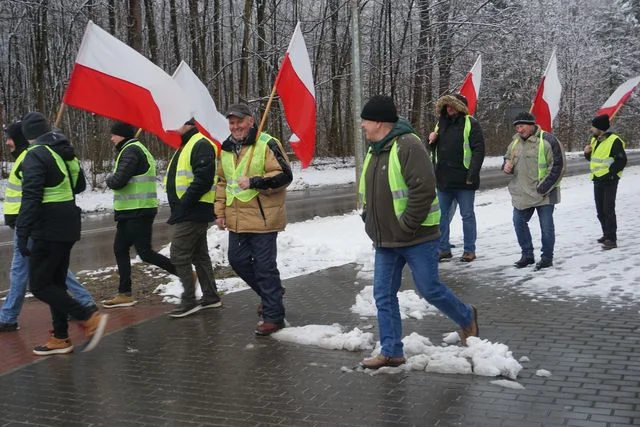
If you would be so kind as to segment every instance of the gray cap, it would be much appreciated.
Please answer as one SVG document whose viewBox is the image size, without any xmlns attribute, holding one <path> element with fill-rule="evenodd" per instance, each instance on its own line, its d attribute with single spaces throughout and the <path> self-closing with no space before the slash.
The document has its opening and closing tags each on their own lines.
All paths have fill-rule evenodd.
<svg viewBox="0 0 640 427">
<path fill-rule="evenodd" d="M 247 104 L 242 103 L 238 103 L 230 106 L 225 114 L 226 118 L 233 116 L 241 118 L 248 116 L 253 116 L 253 112 Z"/>
</svg>

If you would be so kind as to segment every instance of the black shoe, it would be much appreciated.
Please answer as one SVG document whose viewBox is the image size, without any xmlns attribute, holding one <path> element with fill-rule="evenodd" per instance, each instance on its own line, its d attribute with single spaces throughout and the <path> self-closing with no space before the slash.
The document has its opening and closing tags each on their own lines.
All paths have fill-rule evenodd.
<svg viewBox="0 0 640 427">
<path fill-rule="evenodd" d="M 608 250 L 612 249 L 617 248 L 617 243 L 614 241 L 609 239 L 605 239 L 602 245 L 602 249 L 604 250 Z"/>
<path fill-rule="evenodd" d="M 179 318 L 188 316 L 197 312 L 202 308 L 198 303 L 194 302 L 190 303 L 182 303 L 169 313 L 169 316 L 173 318 Z"/>
<path fill-rule="evenodd" d="M 452 258 L 452 253 L 449 251 L 439 251 L 438 254 L 438 261 L 441 262 L 446 259 L 448 259 Z"/>
<path fill-rule="evenodd" d="M 605 242 L 606 238 L 607 237 L 603 236 L 597 239 L 597 243 L 603 244 Z"/>
<path fill-rule="evenodd" d="M 517 268 L 523 268 L 529 265 L 531 265 L 535 263 L 535 258 L 531 257 L 522 256 L 521 259 L 515 262 L 514 265 Z"/>
<path fill-rule="evenodd" d="M 536 271 L 553 266 L 553 261 L 550 259 L 542 258 L 535 266 L 534 270 Z"/>
<path fill-rule="evenodd" d="M 214 299 L 201 299 L 199 303 L 199 305 L 201 309 L 214 308 L 218 308 L 222 306 L 222 302 L 220 298 L 221 297 L 218 297 Z"/>
<path fill-rule="evenodd" d="M 20 329 L 17 323 L 0 323 L 0 332 L 11 332 L 16 331 Z"/>
</svg>

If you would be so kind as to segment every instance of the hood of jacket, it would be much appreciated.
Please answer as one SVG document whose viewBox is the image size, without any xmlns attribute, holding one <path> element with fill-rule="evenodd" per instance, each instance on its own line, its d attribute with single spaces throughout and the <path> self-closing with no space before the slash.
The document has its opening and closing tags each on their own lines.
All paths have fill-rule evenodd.
<svg viewBox="0 0 640 427">
<path fill-rule="evenodd" d="M 395 125 L 391 130 L 382 140 L 375 142 L 370 142 L 369 145 L 371 148 L 373 154 L 377 155 L 382 152 L 390 149 L 392 144 L 391 143 L 394 139 L 402 135 L 410 133 L 416 133 L 415 129 L 412 126 L 409 121 L 403 118 L 400 118 Z"/>
<path fill-rule="evenodd" d="M 66 161 L 73 160 L 75 156 L 75 152 L 73 147 L 70 144 L 67 137 L 56 128 L 52 131 L 44 134 L 37 138 L 33 143 L 33 145 L 46 145 L 59 155 Z"/>
<path fill-rule="evenodd" d="M 469 114 L 468 107 L 459 99 L 452 95 L 445 95 L 438 100 L 436 104 L 435 111 L 436 116 L 438 117 L 446 115 L 446 111 L 444 110 L 447 105 L 452 107 L 461 114 L 465 115 Z"/>
</svg>

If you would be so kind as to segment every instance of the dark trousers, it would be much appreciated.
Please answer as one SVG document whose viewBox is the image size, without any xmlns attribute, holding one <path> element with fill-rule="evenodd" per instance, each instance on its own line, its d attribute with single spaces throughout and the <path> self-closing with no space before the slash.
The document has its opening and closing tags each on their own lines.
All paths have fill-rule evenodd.
<svg viewBox="0 0 640 427">
<path fill-rule="evenodd" d="M 176 269 L 168 258 L 154 251 L 151 246 L 152 236 L 153 216 L 143 217 L 118 221 L 117 225 L 117 229 L 114 241 L 114 250 L 120 278 L 118 292 L 122 294 L 131 294 L 132 287 L 131 280 L 131 270 L 130 247 L 134 246 L 137 253 L 144 262 L 152 264 L 174 275 L 176 274 Z"/>
<path fill-rule="evenodd" d="M 54 337 L 61 339 L 68 338 L 68 315 L 80 320 L 87 320 L 92 314 L 91 310 L 84 307 L 67 293 L 66 279 L 71 249 L 75 242 L 54 242 L 34 239 L 29 259 L 30 289 L 34 296 L 50 306 L 52 318 Z"/>
<path fill-rule="evenodd" d="M 615 209 L 615 204 L 618 184 L 618 180 L 613 180 L 611 181 L 594 181 L 594 197 L 598 219 L 600 223 L 605 239 L 615 242 L 617 241 L 617 223 Z"/>
<path fill-rule="evenodd" d="M 277 256 L 277 232 L 267 233 L 239 233 L 229 232 L 229 250 L 228 254 L 229 262 L 234 271 L 261 297 L 263 306 L 263 318 L 265 322 L 280 323 L 284 321 L 285 312 L 282 295 L 282 286 L 276 260 Z"/>
</svg>

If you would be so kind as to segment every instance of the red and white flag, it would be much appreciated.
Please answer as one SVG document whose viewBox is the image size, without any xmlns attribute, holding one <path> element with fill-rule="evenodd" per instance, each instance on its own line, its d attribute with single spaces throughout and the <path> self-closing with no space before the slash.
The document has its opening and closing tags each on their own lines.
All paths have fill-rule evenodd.
<svg viewBox="0 0 640 427">
<path fill-rule="evenodd" d="M 476 110 L 481 83 L 482 66 L 481 55 L 479 55 L 471 70 L 465 78 L 458 92 L 467 99 L 468 105 L 469 115 L 474 115 Z"/>
<path fill-rule="evenodd" d="M 300 159 L 303 169 L 309 165 L 313 157 L 315 149 L 316 125 L 316 107 L 315 92 L 311 65 L 307 49 L 298 22 L 277 77 L 275 85 L 283 106 L 287 122 L 293 133 L 289 141 L 296 155 Z"/>
<path fill-rule="evenodd" d="M 190 100 L 177 83 L 164 71 L 132 48 L 114 37 L 90 21 L 87 25 L 63 101 L 65 104 L 117 120 L 123 121 L 157 135 L 170 145 L 175 146 L 180 144 L 180 137 L 167 139 L 167 131 L 177 129 L 192 117 L 194 113 Z"/>
<path fill-rule="evenodd" d="M 195 111 L 194 116 L 198 129 L 206 136 L 220 146 L 222 143 L 230 134 L 228 122 L 224 115 L 219 112 L 216 105 L 207 88 L 204 84 L 187 64 L 182 60 L 171 78 L 190 96 Z"/>
<path fill-rule="evenodd" d="M 544 131 L 551 132 L 553 121 L 559 111 L 561 94 L 562 90 L 558 75 L 557 68 L 556 50 L 554 48 L 549 62 L 539 86 L 530 111 L 536 117 L 536 122 Z"/>
<path fill-rule="evenodd" d="M 640 76 L 632 78 L 621 84 L 607 100 L 601 108 L 597 111 L 596 116 L 604 114 L 608 115 L 610 119 L 613 119 L 617 112 L 631 95 L 634 90 L 640 83 Z"/>
</svg>

